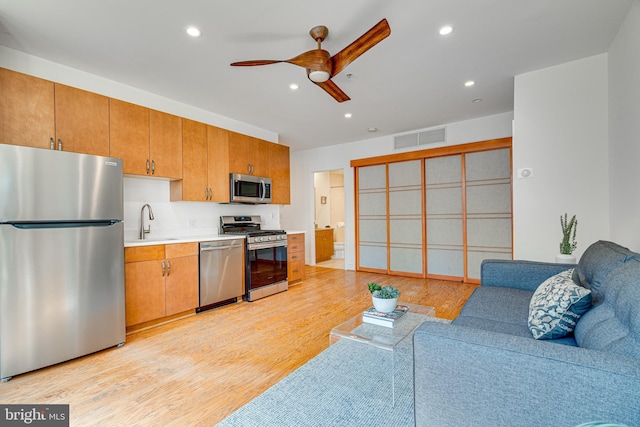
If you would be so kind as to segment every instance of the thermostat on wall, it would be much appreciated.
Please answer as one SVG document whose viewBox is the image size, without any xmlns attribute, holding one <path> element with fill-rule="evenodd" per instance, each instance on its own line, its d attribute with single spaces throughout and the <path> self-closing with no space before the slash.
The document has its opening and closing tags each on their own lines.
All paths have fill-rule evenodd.
<svg viewBox="0 0 640 427">
<path fill-rule="evenodd" d="M 534 176 L 534 173 L 533 168 L 519 168 L 517 171 L 517 178 L 530 178 Z"/>
</svg>

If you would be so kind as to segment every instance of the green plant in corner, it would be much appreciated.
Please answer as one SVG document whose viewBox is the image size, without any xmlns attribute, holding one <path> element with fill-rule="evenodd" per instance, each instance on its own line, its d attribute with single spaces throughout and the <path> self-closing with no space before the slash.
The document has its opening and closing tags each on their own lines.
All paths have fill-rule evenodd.
<svg viewBox="0 0 640 427">
<path fill-rule="evenodd" d="M 571 255 L 577 246 L 576 235 L 578 222 L 575 214 L 569 221 L 566 212 L 564 216 L 560 215 L 560 221 L 563 234 L 563 238 L 560 244 L 560 254 Z"/>
<path fill-rule="evenodd" d="M 400 295 L 400 291 L 393 286 L 386 286 L 382 287 L 376 283 L 370 282 L 368 285 L 368 289 L 373 297 L 377 298 L 386 299 L 398 298 Z"/>
</svg>

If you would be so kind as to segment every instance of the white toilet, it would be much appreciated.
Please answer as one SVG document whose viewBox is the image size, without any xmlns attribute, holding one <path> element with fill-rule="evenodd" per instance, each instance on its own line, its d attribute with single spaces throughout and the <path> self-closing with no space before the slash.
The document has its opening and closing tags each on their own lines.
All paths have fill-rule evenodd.
<svg viewBox="0 0 640 427">
<path fill-rule="evenodd" d="M 334 234 L 334 254 L 332 255 L 332 259 L 344 259 L 345 255 L 344 244 L 344 222 L 338 222 L 335 229 Z"/>
</svg>

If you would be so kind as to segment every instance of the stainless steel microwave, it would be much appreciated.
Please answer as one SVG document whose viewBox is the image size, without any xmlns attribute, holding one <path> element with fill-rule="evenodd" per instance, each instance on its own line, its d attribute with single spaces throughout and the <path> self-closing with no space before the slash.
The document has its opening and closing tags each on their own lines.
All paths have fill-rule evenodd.
<svg viewBox="0 0 640 427">
<path fill-rule="evenodd" d="M 235 174 L 231 173 L 230 176 L 230 202 L 261 204 L 271 203 L 271 197 L 272 181 L 270 178 L 260 177 L 249 175 Z"/>
</svg>

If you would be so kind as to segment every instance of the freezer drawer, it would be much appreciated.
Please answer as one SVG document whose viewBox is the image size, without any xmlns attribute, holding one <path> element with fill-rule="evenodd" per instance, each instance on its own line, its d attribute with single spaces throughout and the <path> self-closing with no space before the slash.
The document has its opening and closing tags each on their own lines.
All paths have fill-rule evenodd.
<svg viewBox="0 0 640 427">
<path fill-rule="evenodd" d="M 8 224 L 0 224 L 0 345 L 0 378 L 5 378 L 61 362 L 125 342 L 125 332 L 123 223 L 119 222 L 108 226 L 80 226 L 76 227 L 21 229 Z"/>
<path fill-rule="evenodd" d="M 199 281 L 200 297 L 199 304 L 200 308 L 235 298 L 243 294 L 244 246 L 244 239 L 200 242 L 200 277 Z"/>
</svg>

